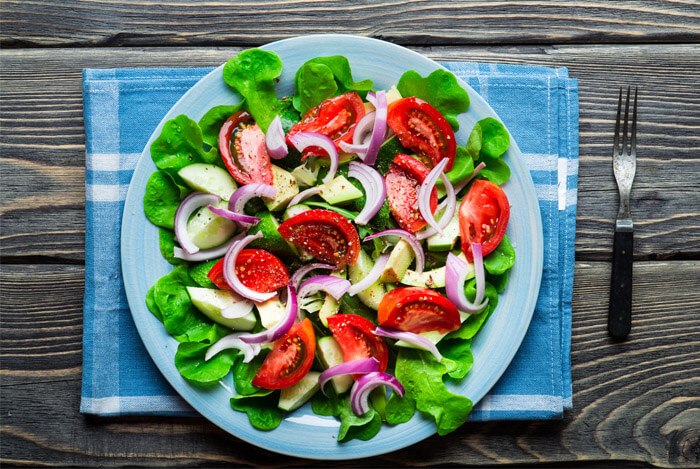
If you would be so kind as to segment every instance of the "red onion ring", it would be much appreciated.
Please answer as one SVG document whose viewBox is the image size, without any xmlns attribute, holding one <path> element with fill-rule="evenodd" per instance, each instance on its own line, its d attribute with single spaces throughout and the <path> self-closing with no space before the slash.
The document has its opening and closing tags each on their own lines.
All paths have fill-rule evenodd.
<svg viewBox="0 0 700 469">
<path fill-rule="evenodd" d="M 349 167 L 348 176 L 359 180 L 365 191 L 365 204 L 360 213 L 355 217 L 354 222 L 359 225 L 366 225 L 381 208 L 386 198 L 386 187 L 384 179 L 378 171 L 371 167 L 355 161 L 349 163 Z"/>
<path fill-rule="evenodd" d="M 400 229 L 388 229 L 373 234 L 366 237 L 362 240 L 364 242 L 378 237 L 387 236 L 398 236 L 409 244 L 412 248 L 416 257 L 416 271 L 418 274 L 422 274 L 425 263 L 425 255 L 420 243 L 415 236 L 407 231 Z"/>
<path fill-rule="evenodd" d="M 241 233 L 231 238 L 226 242 L 219 246 L 205 250 L 201 250 L 195 254 L 189 254 L 179 247 L 175 246 L 174 249 L 174 257 L 177 258 L 193 262 L 198 262 L 211 260 L 225 255 L 231 245 L 243 237 L 244 233 Z"/>
<path fill-rule="evenodd" d="M 228 207 L 230 211 L 238 214 L 242 216 L 247 216 L 244 212 L 244 208 L 246 203 L 254 197 L 274 198 L 277 192 L 277 188 L 273 186 L 259 183 L 251 183 L 246 185 L 239 187 L 230 198 Z M 236 221 L 237 225 L 242 229 L 248 229 L 251 225 L 246 222 Z"/>
<path fill-rule="evenodd" d="M 356 145 L 365 147 L 363 151 L 366 151 L 368 142 L 371 137 L 370 133 L 374 127 L 374 121 L 377 112 L 373 111 L 366 114 L 360 120 L 357 124 L 354 131 L 353 136 L 353 144 Z"/>
<path fill-rule="evenodd" d="M 348 290 L 352 286 L 348 280 L 329 275 L 318 275 L 310 278 L 301 284 L 298 294 L 299 298 L 303 298 L 316 293 L 322 290 L 334 297 L 337 300 L 341 298 Z"/>
<path fill-rule="evenodd" d="M 324 388 L 324 385 L 333 378 L 340 376 L 351 374 L 364 374 L 378 371 L 380 362 L 375 357 L 369 357 L 371 358 L 360 359 L 342 363 L 338 365 L 329 368 L 321 373 L 318 379 L 319 386 L 322 392 L 326 395 Z"/>
<path fill-rule="evenodd" d="M 297 289 L 301 281 L 305 275 L 312 271 L 316 269 L 321 269 L 336 270 L 338 266 L 328 264 L 318 263 L 312 263 L 303 266 L 296 270 L 290 279 L 290 284 L 293 288 Z"/>
<path fill-rule="evenodd" d="M 238 222 L 246 224 L 251 226 L 257 224 L 261 219 L 257 217 L 245 215 L 228 210 L 219 208 L 209 205 L 208 207 L 210 211 L 215 214 L 222 217 L 233 220 L 239 224 Z"/>
<path fill-rule="evenodd" d="M 266 145 L 269 156 L 275 160 L 284 158 L 288 153 L 288 149 L 285 140 L 285 136 L 279 114 L 272 121 L 267 129 L 266 140 Z"/>
<path fill-rule="evenodd" d="M 240 338 L 243 342 L 250 344 L 257 344 L 273 342 L 287 333 L 294 323 L 299 313 L 298 300 L 294 289 L 288 285 L 287 288 L 287 300 L 285 311 L 283 317 L 272 327 L 256 334 L 241 335 Z"/>
<path fill-rule="evenodd" d="M 456 191 L 444 173 L 440 173 L 440 177 L 446 190 L 446 198 L 437 206 L 436 213 L 443 210 L 443 213 L 440 219 L 437 223 L 437 226 L 442 230 L 446 227 L 454 215 L 456 208 Z M 433 227 L 429 227 L 416 233 L 416 238 L 420 240 L 430 237 L 438 233 Z"/>
<path fill-rule="evenodd" d="M 330 161 L 330 165 L 328 173 L 323 180 L 324 183 L 328 182 L 334 178 L 338 168 L 339 160 L 339 156 L 334 143 L 329 137 L 315 132 L 301 132 L 288 137 L 289 141 L 297 150 L 301 152 L 308 147 L 316 146 L 321 148 L 328 154 Z"/>
<path fill-rule="evenodd" d="M 178 241 L 183 250 L 189 254 L 196 254 L 200 250 L 191 239 L 187 231 L 187 223 L 191 215 L 199 208 L 206 205 L 215 205 L 219 203 L 221 199 L 217 195 L 200 192 L 196 192 L 186 197 L 180 204 L 175 214 L 174 227 L 175 234 Z"/>
<path fill-rule="evenodd" d="M 371 166 L 375 163 L 378 151 L 383 142 L 387 127 L 387 105 L 386 92 L 380 89 L 376 94 L 370 93 L 367 96 L 368 100 L 375 106 L 375 116 L 372 136 L 369 142 L 367 150 L 363 159 L 364 163 Z"/>
<path fill-rule="evenodd" d="M 430 207 L 430 199 L 436 183 L 438 179 L 449 162 L 449 158 L 443 158 L 430 172 L 421 185 L 418 192 L 418 205 L 421 215 L 428 224 L 431 227 L 438 231 L 438 233 L 443 234 L 442 228 L 439 226 L 434 217 Z M 447 220 L 451 219 L 451 215 Z"/>
<path fill-rule="evenodd" d="M 240 350 L 244 355 L 243 363 L 249 363 L 261 350 L 261 346 L 258 344 L 250 344 L 243 342 L 240 338 L 244 333 L 233 333 L 222 338 L 208 348 L 205 357 L 205 361 L 208 361 L 221 351 L 224 350 L 234 348 Z"/>
<path fill-rule="evenodd" d="M 435 344 L 421 335 L 410 332 L 389 328 L 380 327 L 375 328 L 374 334 L 376 335 L 403 341 L 407 342 L 431 353 L 439 363 L 441 361 L 442 357 Z"/>
<path fill-rule="evenodd" d="M 483 268 L 483 262 L 481 262 L 481 276 L 478 272 L 476 262 L 477 253 L 475 249 L 474 253 L 477 288 L 477 293 L 474 303 L 469 302 L 464 291 L 464 286 L 468 269 L 467 263 L 453 254 L 448 254 L 446 265 L 446 283 L 445 288 L 448 299 L 461 311 L 472 314 L 479 312 L 488 304 L 488 298 L 482 303 L 485 286 L 485 282 Z M 479 289 L 480 285 L 482 288 L 481 298 L 479 298 Z M 479 246 L 479 254 L 481 253 L 480 244 Z"/>
<path fill-rule="evenodd" d="M 245 286 L 240 280 L 236 272 L 236 264 L 237 258 L 241 251 L 251 242 L 263 236 L 263 232 L 259 232 L 253 235 L 248 235 L 231 245 L 224 258 L 223 267 L 224 278 L 234 291 L 245 298 L 258 302 L 265 301 L 275 296 L 276 292 L 265 293 L 257 292 Z"/>
<path fill-rule="evenodd" d="M 366 374 L 360 377 L 354 384 L 351 390 L 351 408 L 356 415 L 362 415 L 369 411 L 368 395 L 375 388 L 384 385 L 386 385 L 393 389 L 396 393 L 402 397 L 404 396 L 404 389 L 400 382 L 393 376 L 379 371 Z"/>
<path fill-rule="evenodd" d="M 254 305 L 252 301 L 247 300 L 239 296 L 232 304 L 221 310 L 221 314 L 223 318 L 230 319 L 235 319 L 243 317 L 247 315 L 252 309 Z"/>
<path fill-rule="evenodd" d="M 352 285 L 347 292 L 351 297 L 367 289 L 379 279 L 389 259 L 390 255 L 388 252 L 378 257 L 369 273 L 365 276 L 357 283 Z"/>
<path fill-rule="evenodd" d="M 315 186 L 300 192 L 293 197 L 289 202 L 288 207 L 291 207 L 298 204 L 302 202 L 308 198 L 319 193 L 321 189 L 319 186 Z"/>
</svg>

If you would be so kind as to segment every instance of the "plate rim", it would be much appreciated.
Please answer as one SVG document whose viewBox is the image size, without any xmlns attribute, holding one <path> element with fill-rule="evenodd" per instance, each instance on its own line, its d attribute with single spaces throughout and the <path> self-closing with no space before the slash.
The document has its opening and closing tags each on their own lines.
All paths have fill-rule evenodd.
<svg viewBox="0 0 700 469">
<path fill-rule="evenodd" d="M 136 300 L 135 295 L 129 293 L 131 285 L 127 281 L 127 267 L 128 237 L 124 236 L 130 225 L 130 217 L 123 216 L 120 234 L 120 253 L 121 267 L 125 290 L 131 314 L 142 342 L 161 375 L 166 379 L 178 396 L 188 403 L 197 413 L 229 434 L 250 444 L 272 452 L 300 458 L 323 460 L 348 460 L 375 456 L 389 453 L 415 444 L 435 435 L 435 427 L 431 434 L 407 441 L 401 441 L 399 445 L 388 448 L 379 446 L 376 451 L 372 449 L 371 440 L 364 442 L 369 444 L 369 450 L 359 451 L 359 448 L 349 448 L 345 454 L 302 454 L 276 448 L 235 433 L 231 428 L 227 428 L 216 419 L 202 413 L 188 395 L 180 391 L 180 383 L 162 369 L 160 362 L 156 358 L 155 341 L 146 340 L 146 326 L 139 321 L 136 310 L 131 303 Z M 533 290 L 537 292 L 532 299 L 525 315 L 524 324 L 517 335 L 516 346 L 512 348 L 484 394 L 477 399 L 468 398 L 476 405 L 493 387 L 501 378 L 517 353 L 528 330 L 536 307 L 543 273 L 544 255 L 542 217 L 533 181 L 516 140 L 512 136 L 509 152 L 513 151 L 525 168 L 524 174 L 525 180 L 522 189 L 528 195 L 528 199 L 537 202 L 536 214 L 529 214 L 534 224 L 533 230 L 536 234 L 535 246 L 537 253 L 534 259 L 536 263 Z M 357 41 L 370 47 L 374 45 L 392 48 L 411 55 L 418 60 L 428 60 L 437 68 L 449 71 L 446 67 L 418 52 L 402 46 L 378 39 L 346 34 L 313 34 L 287 38 L 262 45 L 259 49 L 268 50 L 290 42 L 325 39 L 332 40 Z M 145 156 L 150 155 L 150 145 L 167 120 L 171 119 L 170 113 L 189 97 L 199 84 L 214 74 L 220 74 L 224 64 L 221 64 L 203 77 L 182 95 L 156 126 L 142 152 L 134 171 L 133 179 Z M 487 111 L 503 122 L 487 101 L 461 78 L 456 77 L 460 85 L 470 93 L 470 98 L 474 95 L 479 96 Z M 132 206 L 136 191 L 130 181 L 124 205 L 124 216 L 127 207 Z M 142 198 L 139 193 L 137 202 L 141 202 Z M 345 53 L 339 49 L 338 54 Z"/>
</svg>

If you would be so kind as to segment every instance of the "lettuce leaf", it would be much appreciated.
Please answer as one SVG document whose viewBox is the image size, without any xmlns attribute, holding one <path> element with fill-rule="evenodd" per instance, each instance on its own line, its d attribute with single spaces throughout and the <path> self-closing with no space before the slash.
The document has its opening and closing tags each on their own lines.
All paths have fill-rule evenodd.
<svg viewBox="0 0 700 469">
<path fill-rule="evenodd" d="M 283 66 L 281 59 L 275 53 L 254 48 L 241 52 L 225 64 L 223 71 L 223 78 L 225 82 L 243 96 L 246 102 L 245 106 L 265 133 L 269 125 L 279 111 L 281 106 L 277 98 L 275 88 L 276 80 L 281 74 Z"/>
<path fill-rule="evenodd" d="M 181 202 L 181 193 L 180 189 L 169 174 L 160 170 L 153 173 L 150 177 L 147 183 L 144 198 L 144 211 L 147 218 L 155 225 L 164 228 L 173 229 L 175 214 Z"/>
<path fill-rule="evenodd" d="M 265 354 L 258 354 L 253 360 L 245 364 L 242 359 L 237 361 L 233 369 L 234 385 L 238 394 L 241 395 L 251 395 L 259 391 L 261 389 L 252 384 L 252 380 L 264 361 Z"/>
<path fill-rule="evenodd" d="M 511 269 L 515 261 L 515 251 L 512 246 L 507 235 L 504 235 L 504 237 L 494 251 L 493 251 L 484 257 L 484 266 L 487 272 L 492 275 L 501 275 Z"/>
<path fill-rule="evenodd" d="M 403 97 L 413 96 L 426 101 L 438 110 L 445 118 L 454 130 L 459 130 L 457 116 L 469 109 L 470 101 L 468 93 L 459 85 L 455 76 L 449 71 L 440 69 L 434 71 L 425 78 L 415 71 L 411 70 L 404 72 L 397 85 L 397 89 Z"/>
<path fill-rule="evenodd" d="M 155 284 L 148 290 L 145 301 L 148 309 L 159 321 L 163 322 L 162 316 L 158 307 L 155 301 L 154 295 L 155 289 Z"/>
<path fill-rule="evenodd" d="M 174 360 L 176 367 L 183 377 L 191 381 L 205 383 L 217 381 L 227 375 L 234 363 L 236 356 L 240 353 L 235 349 L 223 350 L 209 360 L 205 362 L 205 355 L 207 350 L 211 344 L 199 342 L 185 342 L 179 344 Z"/>
<path fill-rule="evenodd" d="M 488 282 L 485 283 L 485 298 L 490 299 L 487 307 L 480 313 L 470 315 L 462 324 L 459 329 L 448 334 L 444 340 L 451 339 L 469 339 L 473 338 L 486 322 L 495 309 L 498 303 L 498 294 L 496 288 Z M 476 279 L 471 279 L 465 286 L 465 294 L 469 301 L 474 301 L 476 294 Z"/>
<path fill-rule="evenodd" d="M 454 368 L 447 373 L 451 378 L 459 380 L 465 377 L 469 372 L 473 365 L 473 355 L 471 349 L 471 339 L 446 339 L 439 342 L 438 348 L 442 355 L 454 362 Z"/>
<path fill-rule="evenodd" d="M 500 158 L 508 148 L 510 143 L 510 137 L 503 124 L 495 119 L 488 117 L 477 122 L 472 130 L 466 146 L 467 151 L 475 161 L 482 162 L 487 166 L 479 172 L 480 177 L 488 179 L 496 184 L 501 185 L 509 179 L 510 175 L 510 169 L 506 163 Z"/>
<path fill-rule="evenodd" d="M 236 105 L 222 105 L 211 108 L 200 120 L 198 124 L 201 130 L 203 141 L 210 146 L 217 149 L 219 148 L 219 132 L 221 127 L 228 118 L 243 108 L 245 101 L 244 101 Z"/>
<path fill-rule="evenodd" d="M 216 285 L 206 276 L 213 267 L 220 259 L 210 260 L 211 261 L 204 262 L 191 266 L 189 270 L 189 274 L 193 281 L 200 286 L 204 288 L 217 288 Z"/>
<path fill-rule="evenodd" d="M 473 174 L 474 168 L 474 163 L 473 159 L 466 148 L 457 146 L 455 160 L 452 169 L 445 174 L 449 181 L 454 185 L 455 185 L 469 178 Z M 437 186 L 445 187 L 441 179 L 438 179 Z"/>
<path fill-rule="evenodd" d="M 159 228 L 159 243 L 160 251 L 162 255 L 170 264 L 175 265 L 181 264 L 185 262 L 184 260 L 174 257 L 174 248 L 177 242 L 176 236 L 173 231 L 160 227 Z"/>
<path fill-rule="evenodd" d="M 215 163 L 218 158 L 218 148 L 212 148 L 205 152 L 203 146 L 203 137 L 198 123 L 190 119 L 185 115 L 180 115 L 165 123 L 160 135 L 151 145 L 150 150 L 152 159 L 158 168 L 167 169 L 173 174 L 183 167 L 193 163 Z"/>
<path fill-rule="evenodd" d="M 371 406 L 368 412 L 360 416 L 355 415 L 351 407 L 349 396 L 343 400 L 343 406 L 339 416 L 341 420 L 338 436 L 338 442 L 346 442 L 356 438 L 365 441 L 371 439 L 380 431 L 382 422 L 380 414 Z"/>
<path fill-rule="evenodd" d="M 395 371 L 396 377 L 403 384 L 406 397 L 415 401 L 416 409 L 433 417 L 436 422 L 438 435 L 445 435 L 460 427 L 466 420 L 472 408 L 472 402 L 468 398 L 450 392 L 446 387 L 443 381 L 443 376 L 448 372 L 448 368 L 442 363 L 435 360 L 430 353 L 413 349 L 403 348 L 398 352 Z M 393 416 L 394 407 L 389 405 L 388 410 L 392 410 L 391 415 Z M 390 401 L 399 397 L 392 395 Z"/>
<path fill-rule="evenodd" d="M 265 389 L 249 395 L 240 395 L 233 396 L 230 400 L 230 404 L 233 409 L 247 414 L 251 425 L 260 430 L 267 431 L 272 430 L 280 425 L 284 414 L 277 406 L 278 400 L 278 394 L 272 390 Z"/>
</svg>

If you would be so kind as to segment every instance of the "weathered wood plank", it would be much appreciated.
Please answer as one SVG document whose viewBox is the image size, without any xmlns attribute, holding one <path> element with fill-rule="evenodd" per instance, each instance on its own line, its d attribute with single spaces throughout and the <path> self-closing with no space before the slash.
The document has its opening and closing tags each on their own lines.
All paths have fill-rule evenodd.
<svg viewBox="0 0 700 469">
<path fill-rule="evenodd" d="M 636 46 L 590 46 L 459 48 L 455 47 L 415 48 L 433 59 L 445 61 L 467 60 L 567 66 L 580 83 L 580 167 L 577 242 L 577 258 L 583 260 L 606 260 L 610 258 L 614 217 L 617 211 L 617 189 L 614 181 L 610 156 L 618 87 L 625 84 L 640 85 L 638 156 L 637 175 L 632 193 L 632 211 L 636 227 L 635 251 L 638 260 L 659 258 L 696 259 L 700 257 L 700 167 L 697 163 L 698 131 L 700 127 L 700 99 L 697 95 L 700 52 L 695 45 Z M 149 67 L 217 65 L 232 56 L 240 49 L 188 48 L 161 49 L 67 49 L 0 51 L 4 66 L 0 73 L 0 122 L 3 126 L 0 142 L 3 183 L 0 189 L 0 254 L 27 259 L 33 256 L 50 256 L 77 261 L 84 259 L 84 145 L 80 70 L 84 67 Z M 45 224 L 47 210 L 51 210 L 51 226 Z"/>
<path fill-rule="evenodd" d="M 452 465 L 530 464 L 537 462 L 579 462 L 586 467 L 606 467 L 610 460 L 646 462 L 667 467 L 687 467 L 700 465 L 698 414 L 700 406 L 700 321 L 696 313 L 700 308 L 700 291 L 696 288 L 700 272 L 700 261 L 638 262 L 635 264 L 632 334 L 626 343 L 612 343 L 606 332 L 608 263 L 577 262 L 575 275 L 572 353 L 574 388 L 574 409 L 560 422 L 471 423 L 445 438 L 434 437 L 404 450 L 375 459 L 352 462 L 349 466 Z M 174 419 L 149 417 L 91 418 L 79 416 L 80 366 L 83 266 L 68 265 L 41 266 L 3 265 L 0 271 L 0 314 L 2 346 L 0 352 L 0 414 L 2 418 L 0 449 L 2 463 L 93 465 L 158 465 L 167 464 L 209 466 L 245 465 L 260 466 L 325 465 L 320 462 L 301 461 L 263 451 L 233 438 L 202 419 Z"/>
<path fill-rule="evenodd" d="M 617 2 L 613 0 L 582 2 L 571 0 L 517 2 L 513 1 L 447 1 L 361 0 L 350 2 L 335 0 L 321 4 L 311 1 L 240 1 L 235 3 L 207 2 L 146 2 L 135 0 L 116 3 L 71 0 L 59 2 L 43 0 L 5 0 L 0 4 L 3 25 L 0 41 L 3 47 L 90 46 L 131 46 L 186 45 L 253 46 L 297 35 L 339 32 L 380 38 L 407 45 L 540 44 L 566 43 L 655 42 L 692 42 L 700 39 L 700 6 L 692 1 L 655 1 Z"/>
</svg>

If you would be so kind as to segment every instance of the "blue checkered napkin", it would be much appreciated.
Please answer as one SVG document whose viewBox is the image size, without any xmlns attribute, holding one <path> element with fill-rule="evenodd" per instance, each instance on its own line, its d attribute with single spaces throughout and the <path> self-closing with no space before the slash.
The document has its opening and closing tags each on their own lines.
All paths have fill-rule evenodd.
<svg viewBox="0 0 700 469">
<path fill-rule="evenodd" d="M 86 258 L 81 412 L 105 416 L 129 414 L 197 415 L 175 392 L 163 378 L 143 346 L 129 311 L 121 276 L 120 253 L 121 216 L 128 187 L 135 165 L 154 128 L 180 97 L 212 69 L 181 69 L 84 70 L 83 78 L 86 145 Z M 578 155 L 578 90 L 576 80 L 569 79 L 566 69 L 469 63 L 446 63 L 447 67 L 474 87 L 498 113 L 517 141 L 531 170 L 540 204 L 544 230 L 544 270 L 541 289 L 529 331 L 509 368 L 494 388 L 475 408 L 471 416 L 473 420 L 561 418 L 564 409 L 571 406 L 570 348 Z"/>
</svg>

